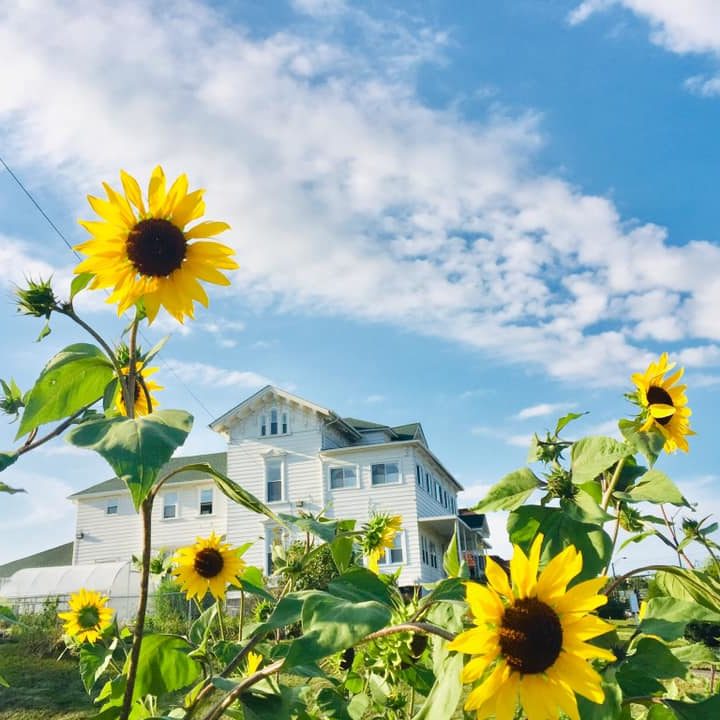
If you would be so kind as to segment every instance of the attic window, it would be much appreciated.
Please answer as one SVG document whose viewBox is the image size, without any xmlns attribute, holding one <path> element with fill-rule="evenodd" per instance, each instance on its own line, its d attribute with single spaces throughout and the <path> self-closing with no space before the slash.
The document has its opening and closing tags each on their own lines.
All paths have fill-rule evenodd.
<svg viewBox="0 0 720 720">
<path fill-rule="evenodd" d="M 280 412 L 277 408 L 272 408 L 268 415 L 264 414 L 260 416 L 260 436 L 272 436 L 288 434 L 289 432 L 288 413 L 284 411 Z"/>
<path fill-rule="evenodd" d="M 118 514 L 118 501 L 115 497 L 111 499 L 108 499 L 106 507 L 106 515 L 114 515 Z"/>
<path fill-rule="evenodd" d="M 260 435 L 262 436 L 266 436 L 267 434 L 267 419 L 265 414 L 263 414 L 260 418 Z"/>
</svg>

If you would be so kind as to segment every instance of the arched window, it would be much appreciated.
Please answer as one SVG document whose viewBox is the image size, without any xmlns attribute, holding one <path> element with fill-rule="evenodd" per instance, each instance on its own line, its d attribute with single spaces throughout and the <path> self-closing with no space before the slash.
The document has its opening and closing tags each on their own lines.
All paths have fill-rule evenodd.
<svg viewBox="0 0 720 720">
<path fill-rule="evenodd" d="M 278 435 L 278 413 L 277 409 L 273 408 L 270 413 L 270 435 Z"/>
</svg>

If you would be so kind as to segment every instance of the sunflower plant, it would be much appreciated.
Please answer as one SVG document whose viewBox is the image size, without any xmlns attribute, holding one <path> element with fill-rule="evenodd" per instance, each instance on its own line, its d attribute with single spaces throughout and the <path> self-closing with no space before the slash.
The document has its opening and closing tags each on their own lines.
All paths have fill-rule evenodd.
<svg viewBox="0 0 720 720">
<path fill-rule="evenodd" d="M 162 167 L 156 167 L 144 193 L 134 176 L 121 171 L 119 188 L 104 184 L 104 197 L 88 197 L 97 218 L 80 222 L 90 237 L 75 248 L 83 255 L 66 296 L 48 279 L 33 279 L 17 291 L 17 308 L 23 315 L 44 320 L 41 340 L 59 318 L 73 323 L 84 336 L 49 359 L 32 387 L 23 390 L 11 379 L 2 382 L 1 410 L 18 420 L 17 447 L 0 454 L 0 471 L 57 436 L 100 454 L 126 484 L 142 525 L 140 601 L 133 623 L 120 627 L 109 599 L 90 588 L 75 593 L 61 613 L 69 646 L 79 655 L 81 676 L 102 720 L 266 718 L 281 720 L 448 720 L 452 718 L 551 720 L 694 720 L 720 716 L 720 694 L 683 694 L 677 681 L 708 660 L 707 647 L 681 641 L 688 622 L 720 623 L 716 524 L 690 517 L 693 508 L 671 479 L 656 467 L 664 453 L 689 452 L 693 428 L 682 373 L 665 354 L 631 377 L 634 414 L 619 421 L 620 438 L 597 436 L 569 440 L 565 434 L 580 414 L 569 414 L 531 444 L 527 465 L 501 479 L 475 508 L 478 512 L 506 511 L 513 554 L 506 566 L 488 557 L 480 577 L 471 579 L 455 537 L 442 557 L 446 578 L 408 593 L 381 565 L 403 523 L 401 516 L 377 513 L 360 527 L 352 520 L 276 513 L 226 475 L 203 463 L 162 470 L 193 427 L 190 413 L 159 407 L 158 357 L 164 341 L 145 353 L 138 343 L 139 330 L 165 312 L 180 323 L 193 318 L 197 305 L 209 305 L 204 283 L 228 285 L 227 272 L 237 268 L 232 249 L 215 239 L 229 228 L 225 222 L 204 220 L 203 190 L 191 190 L 185 174 L 168 183 Z M 152 506 L 163 483 L 186 471 L 205 473 L 230 500 L 264 516 L 292 545 L 274 545 L 275 574 L 268 578 L 242 558 L 248 544 L 236 548 L 219 535 L 199 538 L 163 559 L 160 570 L 174 575 L 188 601 L 198 604 L 195 619 L 184 634 L 152 633 L 145 627 L 151 571 Z M 629 637 L 620 638 L 613 625 L 597 616 L 619 587 L 638 572 L 653 573 L 641 620 Z M 81 317 L 74 302 L 79 293 L 100 290 L 131 321 L 117 340 L 109 341 Z M 611 578 L 614 552 L 656 536 L 676 552 L 680 567 L 648 566 Z M 694 569 L 684 550 L 695 542 L 709 552 L 713 573 Z M 229 591 L 240 596 L 239 623 L 226 623 Z M 253 602 L 265 609 L 253 618 Z M 0 491 L 18 492 L 1 482 Z"/>
</svg>

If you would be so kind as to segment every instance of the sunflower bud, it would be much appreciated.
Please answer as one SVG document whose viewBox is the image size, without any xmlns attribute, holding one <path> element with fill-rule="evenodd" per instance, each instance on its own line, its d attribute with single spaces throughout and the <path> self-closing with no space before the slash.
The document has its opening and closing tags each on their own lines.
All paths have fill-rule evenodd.
<svg viewBox="0 0 720 720">
<path fill-rule="evenodd" d="M 556 467 L 551 474 L 546 475 L 547 483 L 547 488 L 552 497 L 556 498 L 572 500 L 579 490 L 572 481 L 572 476 L 570 472 L 561 467 Z"/>
<path fill-rule="evenodd" d="M 44 317 L 48 319 L 53 311 L 57 309 L 58 305 L 58 301 L 54 294 L 51 283 L 51 279 L 35 281 L 31 279 L 27 279 L 27 287 L 24 289 L 17 286 L 16 293 L 16 300 L 17 310 L 23 314 L 36 317 Z"/>
</svg>

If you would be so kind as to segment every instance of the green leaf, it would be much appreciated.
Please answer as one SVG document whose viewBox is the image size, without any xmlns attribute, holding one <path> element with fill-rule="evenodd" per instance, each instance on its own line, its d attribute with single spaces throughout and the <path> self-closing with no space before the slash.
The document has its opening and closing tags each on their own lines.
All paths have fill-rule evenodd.
<svg viewBox="0 0 720 720">
<path fill-rule="evenodd" d="M 582 484 L 594 480 L 598 475 L 612 466 L 621 459 L 630 454 L 629 447 L 611 438 L 602 436 L 591 436 L 582 439 L 573 444 L 571 452 L 571 466 L 573 483 Z"/>
<path fill-rule="evenodd" d="M 390 609 L 375 601 L 356 603 L 349 602 L 325 593 L 318 593 L 307 598 L 303 604 L 302 617 L 303 635 L 291 643 L 285 662 L 285 668 L 318 660 L 353 646 L 369 634 L 380 629 L 389 623 L 391 616 Z"/>
<path fill-rule="evenodd" d="M 217 617 L 218 611 L 218 603 L 214 603 L 204 610 L 192 624 L 188 634 L 188 638 L 193 645 L 198 646 L 207 641 L 211 628 Z"/>
<path fill-rule="evenodd" d="M 414 720 L 446 720 L 452 716 L 463 694 L 462 673 L 464 659 L 462 653 L 455 653 L 445 658 L 439 669 L 435 682 L 422 707 L 414 717 Z"/>
<path fill-rule="evenodd" d="M 101 398 L 106 386 L 113 379 L 114 369 L 110 361 L 100 349 L 91 344 L 79 343 L 67 347 L 55 355 L 46 366 L 27 397 L 26 403 L 16 440 L 43 424 L 63 419 L 70 416 Z"/>
<path fill-rule="evenodd" d="M 256 685 L 251 692 L 243 693 L 240 700 L 242 704 L 243 714 L 234 717 L 241 717 L 245 720 L 294 720 L 299 717 L 304 718 L 308 717 L 304 712 L 305 705 L 301 699 L 306 690 L 305 686 L 293 687 L 279 686 L 279 693 L 272 692 L 269 684 L 265 683 Z M 225 711 L 226 716 L 229 711 Z"/>
<path fill-rule="evenodd" d="M 457 531 L 454 531 L 452 538 L 443 557 L 443 568 L 449 578 L 459 577 L 461 565 L 459 557 L 457 538 Z"/>
<path fill-rule="evenodd" d="M 612 519 L 613 516 L 604 511 L 598 502 L 587 492 L 583 489 L 592 483 L 588 483 L 578 488 L 578 491 L 572 500 L 563 498 L 560 502 L 562 509 L 573 519 L 579 522 L 597 524 L 599 525 Z"/>
<path fill-rule="evenodd" d="M 658 470 L 653 469 L 644 474 L 640 479 L 635 486 L 630 489 L 627 494 L 634 502 L 645 501 L 656 503 L 669 503 L 678 506 L 691 507 L 687 500 L 685 499 L 677 487 L 668 476 Z"/>
<path fill-rule="evenodd" d="M 636 452 L 640 452 L 647 460 L 651 468 L 654 465 L 663 449 L 665 441 L 661 433 L 657 432 L 645 433 L 647 432 L 638 432 L 636 423 L 629 420 L 623 419 L 619 421 L 619 428 L 626 441 Z"/>
<path fill-rule="evenodd" d="M 686 626 L 691 620 L 698 620 L 719 623 L 720 619 L 720 611 L 707 608 L 693 602 L 671 598 L 653 598 L 648 601 L 645 615 L 639 626 L 640 632 L 650 635 L 655 635 L 666 641 L 671 641 L 682 637 Z"/>
<path fill-rule="evenodd" d="M 10 607 L 2 605 L 0 605 L 0 622 L 5 622 L 9 623 L 14 624 L 18 623 L 18 618 Z"/>
<path fill-rule="evenodd" d="M 523 504 L 540 485 L 540 481 L 534 473 L 528 468 L 522 468 L 507 475 L 491 488 L 486 496 L 472 509 L 477 512 L 484 512 L 490 510 L 513 510 Z"/>
<path fill-rule="evenodd" d="M 370 698 L 364 693 L 359 693 L 353 696 L 353 697 L 348 705 L 348 712 L 353 720 L 360 720 L 365 717 L 366 712 L 370 706 L 371 702 Z"/>
<path fill-rule="evenodd" d="M 675 714 L 678 720 L 708 720 L 714 718 L 720 717 L 720 694 L 716 694 L 700 702 L 694 703 L 683 702 L 675 700 L 665 699 L 663 701 Z"/>
<path fill-rule="evenodd" d="M 36 342 L 40 342 L 46 337 L 50 335 L 52 331 L 51 329 L 49 320 L 47 320 L 44 325 L 35 341 Z"/>
<path fill-rule="evenodd" d="M 10 687 L 10 686 L 6 679 L 0 674 L 0 685 L 6 687 Z"/>
<path fill-rule="evenodd" d="M 311 517 L 290 515 L 285 513 L 279 513 L 280 520 L 286 525 L 302 532 L 314 535 L 327 543 L 332 542 L 336 537 L 340 521 L 336 520 L 318 520 Z"/>
<path fill-rule="evenodd" d="M 262 573 L 259 568 L 252 566 L 248 566 L 240 576 L 240 586 L 243 591 L 263 598 L 274 602 L 275 597 L 265 589 L 263 577 Z"/>
<path fill-rule="evenodd" d="M 626 697 L 654 695 L 665 691 L 665 686 L 658 680 L 664 678 L 685 677 L 688 668 L 671 652 L 667 645 L 654 638 L 641 638 L 635 647 L 635 652 L 624 660 L 617 672 L 616 678 Z"/>
<path fill-rule="evenodd" d="M 342 535 L 335 538 L 330 544 L 330 549 L 333 560 L 339 572 L 342 573 L 349 569 L 352 563 L 353 557 L 353 537 Z"/>
<path fill-rule="evenodd" d="M 25 489 L 15 488 L 12 487 L 3 482 L 0 482 L 0 492 L 11 494 L 24 493 L 27 491 Z"/>
<path fill-rule="evenodd" d="M 193 649 L 186 639 L 172 635 L 155 634 L 143 637 L 133 698 L 137 699 L 148 694 L 160 695 L 187 687 L 201 675 L 202 669 L 199 663 L 187 655 Z"/>
<path fill-rule="evenodd" d="M 446 601 L 464 601 L 466 596 L 465 585 L 465 580 L 462 578 L 449 578 L 437 582 L 432 588 L 431 592 L 422 599 L 422 607 L 435 602 Z"/>
<path fill-rule="evenodd" d="M 613 671 L 607 673 L 601 683 L 601 687 L 604 693 L 604 701 L 600 705 L 590 701 L 583 696 L 577 695 L 579 715 L 582 720 L 617 720 L 621 715 L 622 694 L 620 688 L 617 683 L 613 681 Z"/>
<path fill-rule="evenodd" d="M 168 335 L 160 339 L 148 352 L 144 354 L 143 358 L 143 362 L 145 366 L 153 359 L 154 359 L 163 348 L 170 338 L 172 336 Z"/>
<path fill-rule="evenodd" d="M 609 560 L 612 549 L 612 542 L 608 534 L 598 525 L 578 522 L 567 515 L 562 509 L 536 506 L 524 506 L 510 513 L 507 525 L 510 541 L 528 552 L 537 533 L 543 533 L 545 537 L 541 561 L 547 562 L 569 545 L 573 545 L 583 554 L 583 569 L 574 582 L 593 578 L 602 572 Z"/>
<path fill-rule="evenodd" d="M 564 428 L 571 422 L 584 416 L 590 413 L 586 412 L 583 412 L 581 413 L 569 413 L 559 419 L 558 419 L 553 436 L 557 437 Z"/>
<path fill-rule="evenodd" d="M 159 410 L 149 415 L 133 419 L 119 417 L 90 421 L 72 429 L 67 436 L 67 440 L 77 446 L 95 450 L 108 462 L 118 476 L 129 488 L 136 511 L 153 486 L 160 470 L 170 459 L 175 450 L 183 444 L 192 426 L 192 417 L 188 412 L 177 410 Z"/>
<path fill-rule="evenodd" d="M 690 665 L 716 663 L 720 662 L 720 658 L 717 653 L 702 642 L 676 647 L 671 650 L 673 654 L 682 662 Z"/>
<path fill-rule="evenodd" d="M 330 688 L 323 688 L 318 694 L 316 700 L 317 705 L 323 719 L 332 720 L 352 720 L 348 710 L 348 704 L 341 694 L 334 689 Z"/>
<path fill-rule="evenodd" d="M 201 472 L 205 473 L 213 478 L 217 487 L 229 498 L 235 502 L 258 514 L 262 514 L 272 519 L 277 522 L 281 522 L 279 517 L 267 506 L 252 494 L 233 481 L 227 476 L 217 470 L 207 463 L 197 463 L 187 465 L 173 471 L 173 475 L 186 471 Z"/>
<path fill-rule="evenodd" d="M 720 582 L 709 574 L 693 570 L 689 570 L 667 566 L 664 571 L 657 572 L 654 579 L 654 587 L 659 594 L 666 595 L 678 599 L 695 602 L 713 611 L 720 609 Z"/>
<path fill-rule="evenodd" d="M 254 635 L 263 635 L 270 631 L 290 625 L 300 621 L 304 600 L 309 596 L 316 593 L 318 591 L 304 591 L 306 592 L 291 593 L 280 600 L 267 620 L 254 630 Z"/>
<path fill-rule="evenodd" d="M 653 704 L 651 708 L 649 709 L 646 720 L 677 720 L 677 716 L 668 708 L 659 704 Z"/>
<path fill-rule="evenodd" d="M 328 586 L 328 592 L 335 596 L 351 602 L 376 601 L 389 607 L 393 607 L 392 596 L 386 584 L 374 573 L 363 567 L 354 567 L 345 573 L 333 579 Z"/>
<path fill-rule="evenodd" d="M 94 276 L 92 273 L 80 273 L 73 278 L 71 282 L 70 293 L 70 301 L 72 301 L 79 292 L 86 288 Z"/>
<path fill-rule="evenodd" d="M 79 656 L 79 670 L 82 681 L 86 691 L 90 695 L 95 684 L 107 669 L 112 661 L 113 653 L 113 649 L 109 649 L 100 644 L 92 645 L 85 643 L 80 647 Z"/>
</svg>

